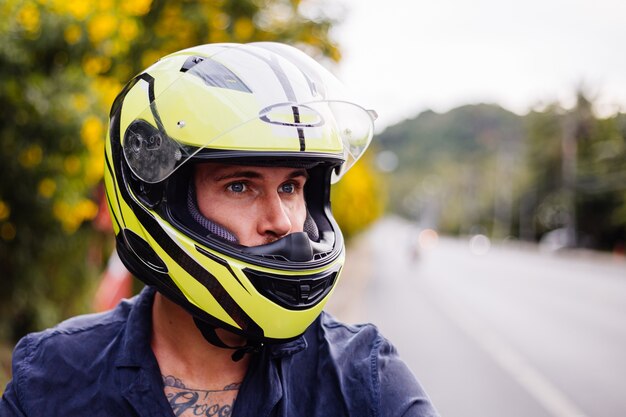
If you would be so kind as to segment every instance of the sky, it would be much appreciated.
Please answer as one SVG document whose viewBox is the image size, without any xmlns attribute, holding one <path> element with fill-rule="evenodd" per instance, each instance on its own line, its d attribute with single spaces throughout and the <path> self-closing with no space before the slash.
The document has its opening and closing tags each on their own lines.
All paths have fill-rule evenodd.
<svg viewBox="0 0 626 417">
<path fill-rule="evenodd" d="M 521 115 L 556 101 L 567 107 L 573 106 L 576 91 L 581 85 L 590 98 L 594 98 L 598 115 L 603 116 L 626 110 L 626 0 L 620 0 L 372 0 L 341 0 L 342 7 L 333 1 L 333 13 L 343 17 L 343 23 L 334 28 L 333 35 L 340 45 L 343 56 L 337 74 L 365 106 L 378 112 L 377 132 L 428 109 L 444 112 L 464 104 L 495 103 Z"/>
</svg>

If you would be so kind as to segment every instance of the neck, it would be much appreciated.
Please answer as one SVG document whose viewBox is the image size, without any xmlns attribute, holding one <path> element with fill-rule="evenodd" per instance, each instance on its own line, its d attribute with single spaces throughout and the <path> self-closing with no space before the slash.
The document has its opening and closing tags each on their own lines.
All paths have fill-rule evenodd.
<svg viewBox="0 0 626 417">
<path fill-rule="evenodd" d="M 153 329 L 151 345 L 160 367 L 163 376 L 174 376 L 181 379 L 187 383 L 207 388 L 215 386 L 222 387 L 230 384 L 242 382 L 249 363 L 249 354 L 236 363 L 232 359 L 233 350 L 218 347 L 207 342 L 195 324 L 192 317 L 186 310 L 157 293 L 154 301 L 152 314 L 153 318 Z M 216 329 L 218 336 L 227 344 L 231 346 L 239 346 L 245 344 L 244 338 L 221 329 Z"/>
</svg>

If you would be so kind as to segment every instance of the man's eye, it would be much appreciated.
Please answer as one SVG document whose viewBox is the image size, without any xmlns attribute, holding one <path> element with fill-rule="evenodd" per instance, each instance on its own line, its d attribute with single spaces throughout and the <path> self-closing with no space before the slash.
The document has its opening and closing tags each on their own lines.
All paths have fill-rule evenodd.
<svg viewBox="0 0 626 417">
<path fill-rule="evenodd" d="M 227 188 L 230 191 L 236 193 L 240 193 L 245 191 L 246 190 L 246 186 L 244 183 L 238 182 L 237 183 L 233 183 L 228 185 Z"/>
<path fill-rule="evenodd" d="M 296 187 L 295 185 L 291 183 L 286 183 L 288 184 L 284 184 L 281 186 L 281 190 L 282 192 L 290 194 L 295 192 L 296 191 Z"/>
</svg>

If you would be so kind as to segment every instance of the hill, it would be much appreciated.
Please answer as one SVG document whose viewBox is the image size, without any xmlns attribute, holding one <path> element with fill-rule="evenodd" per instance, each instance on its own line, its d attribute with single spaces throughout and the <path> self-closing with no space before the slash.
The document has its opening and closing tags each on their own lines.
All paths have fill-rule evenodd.
<svg viewBox="0 0 626 417">
<path fill-rule="evenodd" d="M 430 227 L 440 226 L 441 221 L 455 231 L 461 231 L 462 227 L 450 218 L 463 208 L 468 212 L 480 211 L 478 196 L 490 192 L 494 187 L 495 174 L 503 180 L 512 175 L 509 168 L 503 173 L 502 161 L 520 160 L 523 150 L 524 118 L 495 105 L 479 104 L 463 106 L 442 114 L 427 110 L 414 118 L 389 127 L 377 137 L 377 145 L 380 151 L 391 151 L 398 157 L 398 167 L 389 178 L 390 206 L 393 211 L 416 219 Z M 443 205 L 447 206 L 445 212 L 440 209 Z M 466 225 L 470 228 L 476 225 Z"/>
</svg>

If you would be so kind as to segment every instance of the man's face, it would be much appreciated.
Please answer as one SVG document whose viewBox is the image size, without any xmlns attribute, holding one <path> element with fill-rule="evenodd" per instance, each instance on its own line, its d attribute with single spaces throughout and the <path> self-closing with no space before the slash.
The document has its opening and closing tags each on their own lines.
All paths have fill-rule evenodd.
<svg viewBox="0 0 626 417">
<path fill-rule="evenodd" d="M 306 207 L 304 197 L 304 186 L 308 176 L 305 169 L 278 167 L 258 167 L 212 163 L 203 163 L 196 166 L 195 183 L 198 206 L 201 213 L 210 220 L 224 227 L 236 236 L 240 244 L 247 246 L 255 246 L 272 242 L 290 233 L 303 231 L 306 214 Z"/>
</svg>

